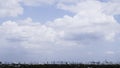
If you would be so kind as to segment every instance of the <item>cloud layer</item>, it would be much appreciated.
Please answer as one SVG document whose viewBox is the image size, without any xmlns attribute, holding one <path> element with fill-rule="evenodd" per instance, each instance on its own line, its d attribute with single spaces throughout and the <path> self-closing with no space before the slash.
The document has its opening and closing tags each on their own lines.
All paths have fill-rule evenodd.
<svg viewBox="0 0 120 68">
<path fill-rule="evenodd" d="M 13 0 L 9 2 L 10 1 L 4 0 L 6 1 L 1 1 L 0 9 L 4 11 L 0 11 L 0 17 L 14 16 L 18 16 L 18 15 L 23 13 L 23 11 L 24 7 L 21 7 L 21 3 L 24 3 L 24 5 L 29 6 L 39 6 L 48 4 L 51 5 L 55 5 L 57 8 L 71 12 L 75 14 L 73 16 L 65 15 L 61 18 L 57 18 L 53 21 L 50 21 L 46 23 L 42 24 L 39 22 L 33 22 L 31 18 L 28 18 L 23 20 L 15 21 L 11 21 L 11 20 L 3 22 L 0 26 L 0 52 L 1 56 L 0 60 L 7 61 L 5 60 L 12 61 L 22 61 L 22 62 L 26 61 L 30 62 L 37 61 L 45 61 L 43 60 L 51 61 L 56 60 L 61 61 L 59 60 L 70 61 L 90 61 L 94 60 L 96 61 L 108 59 L 108 60 L 117 61 L 116 55 L 120 53 L 119 48 L 120 33 L 119 28 L 120 30 L 120 25 L 114 17 L 116 15 L 120 14 L 119 4 L 119 0 L 113 0 L 105 2 L 101 2 L 100 0 L 74 0 L 76 1 L 70 0 L 69 2 L 64 0 L 59 1 L 53 0 L 47 1 L 49 0 L 29 0 L 31 1 L 26 0 L 22 1 L 18 0 Z M 36 58 L 32 60 L 31 59 L 31 58 Z"/>
</svg>

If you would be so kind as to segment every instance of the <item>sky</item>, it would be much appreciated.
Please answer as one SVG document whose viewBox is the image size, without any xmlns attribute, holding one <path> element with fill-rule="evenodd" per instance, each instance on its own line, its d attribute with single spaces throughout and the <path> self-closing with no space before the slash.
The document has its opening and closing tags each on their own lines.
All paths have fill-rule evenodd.
<svg viewBox="0 0 120 68">
<path fill-rule="evenodd" d="M 58 61 L 77 62 L 104 61 L 120 62 L 119 60 L 120 58 L 120 6 L 120 0 L 0 0 L 0 61 L 7 62 L 24 62 L 28 63 L 35 62 L 41 62 L 41 63 L 45 62 Z"/>
</svg>

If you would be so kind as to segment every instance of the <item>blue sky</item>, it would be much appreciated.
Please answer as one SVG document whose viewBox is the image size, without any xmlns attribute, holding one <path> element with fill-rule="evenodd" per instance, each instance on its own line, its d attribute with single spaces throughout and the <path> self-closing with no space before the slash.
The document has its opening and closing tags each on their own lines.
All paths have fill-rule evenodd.
<svg viewBox="0 0 120 68">
<path fill-rule="evenodd" d="M 69 0 L 71 1 L 62 0 L 56 1 L 58 0 L 6 0 L 2 1 L 2 0 L 0 2 L 0 56 L 0 61 L 6 62 L 39 62 L 56 61 L 81 62 L 100 61 L 102 62 L 106 60 L 114 62 L 120 62 L 120 61 L 117 60 L 120 58 L 120 48 L 119 44 L 120 38 L 120 10 L 119 6 L 120 1 L 118 0 Z"/>
</svg>

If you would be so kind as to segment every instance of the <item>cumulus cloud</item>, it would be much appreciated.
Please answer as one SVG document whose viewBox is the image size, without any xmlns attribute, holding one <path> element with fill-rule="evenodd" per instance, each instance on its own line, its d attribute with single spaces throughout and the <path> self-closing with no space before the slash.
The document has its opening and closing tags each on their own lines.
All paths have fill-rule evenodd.
<svg viewBox="0 0 120 68">
<path fill-rule="evenodd" d="M 19 2 L 21 1 L 19 0 L 3 0 L 5 1 L 1 0 L 0 1 L 0 17 L 9 17 L 10 16 L 14 17 L 19 15 L 23 13 L 23 8 L 21 7 Z"/>
<path fill-rule="evenodd" d="M 84 1 L 80 0 L 82 1 L 75 3 L 77 4 L 72 4 L 68 5 L 63 3 L 58 4 L 58 8 L 59 8 L 70 11 L 74 13 L 78 13 L 91 12 L 96 12 L 97 10 L 97 12 L 101 11 L 106 14 L 110 14 L 108 15 L 113 14 L 111 15 L 119 14 L 120 9 L 119 6 L 119 1 L 117 0 L 110 0 L 106 2 L 102 2 L 99 0 L 86 0 Z M 87 10 L 89 11 L 86 11 Z"/>
<path fill-rule="evenodd" d="M 20 21 L 20 23 L 17 23 L 13 21 L 7 21 L 3 23 L 0 27 L 0 31 L 3 32 L 1 33 L 5 35 L 6 34 L 9 36 L 5 36 L 6 38 L 11 39 L 14 41 L 13 39 L 20 39 L 24 41 L 26 40 L 32 42 L 30 43 L 34 42 L 39 43 L 40 41 L 45 42 L 51 42 L 55 41 L 57 35 L 59 35 L 59 32 L 55 31 L 53 28 L 45 26 L 46 25 L 41 25 L 40 23 L 36 23 L 36 24 L 32 22 L 30 18 L 26 19 L 28 20 Z"/>
<path fill-rule="evenodd" d="M 65 37 L 69 39 L 71 38 L 72 39 L 73 37 L 73 40 L 80 38 L 82 38 L 81 40 L 85 39 L 85 37 L 88 41 L 88 38 L 92 39 L 92 38 L 97 40 L 97 38 L 100 42 L 99 38 L 100 39 L 104 41 L 105 40 L 113 40 L 116 35 L 119 34 L 119 25 L 120 27 L 119 23 L 117 23 L 113 16 L 109 15 L 106 14 L 101 11 L 97 12 L 94 13 L 94 9 L 93 12 L 89 12 L 87 8 L 86 10 L 82 11 L 85 13 L 79 13 L 72 17 L 68 16 L 64 16 L 64 18 L 60 18 L 53 21 L 55 22 L 51 23 L 48 23 L 49 25 L 57 30 L 64 30 L 65 34 Z"/>
<path fill-rule="evenodd" d="M 77 46 L 82 45 L 86 47 L 86 50 L 92 47 L 94 49 L 95 47 L 95 53 L 99 53 L 95 55 L 97 55 L 102 56 L 104 52 L 103 52 L 100 50 L 97 48 L 104 48 L 101 50 L 105 51 L 104 50 L 105 47 L 107 51 L 107 48 L 112 48 L 117 47 L 113 45 L 117 45 L 116 42 L 116 41 L 120 40 L 119 33 L 120 35 L 119 28 L 120 30 L 120 25 L 113 16 L 120 13 L 116 12 L 119 11 L 118 5 L 116 4 L 118 3 L 113 3 L 110 2 L 112 1 L 107 2 L 103 2 L 95 0 L 85 0 L 87 1 L 82 1 L 78 3 L 70 5 L 62 4 L 58 4 L 59 8 L 69 11 L 75 13 L 75 15 L 74 16 L 70 16 L 66 15 L 62 18 L 55 19 L 53 22 L 48 22 L 50 23 L 46 24 L 52 27 L 56 30 L 63 30 L 64 32 L 64 38 L 63 36 L 62 40 L 72 42 L 76 43 Z M 112 9 L 114 9 L 118 10 L 116 11 Z M 108 6 L 108 4 L 110 5 L 110 6 Z M 108 8 L 110 7 L 111 6 L 111 8 Z M 117 5 L 115 6 L 113 5 Z M 95 45 L 97 46 L 94 46 Z"/>
</svg>

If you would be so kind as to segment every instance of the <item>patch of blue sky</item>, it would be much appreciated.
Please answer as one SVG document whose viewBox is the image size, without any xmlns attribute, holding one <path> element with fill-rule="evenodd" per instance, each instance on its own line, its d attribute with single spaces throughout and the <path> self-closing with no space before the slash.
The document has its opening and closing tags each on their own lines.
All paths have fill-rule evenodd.
<svg viewBox="0 0 120 68">
<path fill-rule="evenodd" d="M 118 21 L 116 22 L 120 23 L 120 15 L 115 15 L 114 18 Z"/>
<path fill-rule="evenodd" d="M 21 17 L 21 18 L 25 18 L 29 17 L 33 19 L 33 21 L 38 21 L 42 23 L 49 21 L 51 21 L 57 18 L 60 18 L 64 16 L 65 15 L 73 16 L 74 14 L 70 12 L 63 10 L 57 8 L 57 7 L 53 5 L 51 6 L 44 6 L 34 7 L 30 7 L 24 6 L 24 13 Z"/>
</svg>

